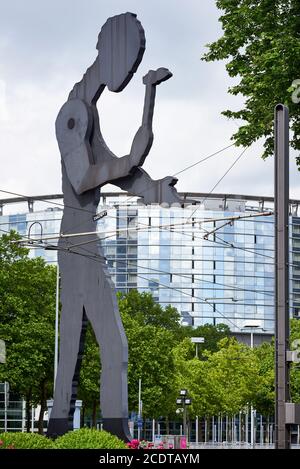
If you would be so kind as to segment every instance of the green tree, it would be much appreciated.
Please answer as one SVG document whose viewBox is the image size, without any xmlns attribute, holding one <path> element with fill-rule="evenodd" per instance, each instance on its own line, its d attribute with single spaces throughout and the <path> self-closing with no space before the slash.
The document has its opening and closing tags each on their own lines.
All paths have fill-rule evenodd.
<svg viewBox="0 0 300 469">
<path fill-rule="evenodd" d="M 163 308 L 154 301 L 152 295 L 147 293 L 138 293 L 135 289 L 124 295 L 119 295 L 119 307 L 128 342 L 129 355 L 128 374 L 128 387 L 129 411 L 138 411 L 138 388 L 139 378 L 142 382 L 143 416 L 156 417 L 168 414 L 170 409 L 174 410 L 174 405 L 176 397 L 174 384 L 175 376 L 175 370 L 172 350 L 174 345 L 183 335 L 183 328 L 178 321 L 180 317 L 176 309 L 171 307 Z M 92 412 L 92 419 L 94 426 L 96 423 L 96 413 L 99 400 L 99 386 L 100 370 L 99 349 L 94 334 L 89 326 L 87 333 L 85 348 L 80 377 L 80 385 L 79 396 L 83 400 L 84 408 Z"/>
<path fill-rule="evenodd" d="M 185 338 L 182 342 L 177 345 L 173 350 L 176 373 L 176 390 L 178 395 L 180 389 L 187 389 L 189 395 L 192 399 L 192 405 L 189 411 L 190 415 L 193 416 L 197 415 L 201 417 L 215 414 L 215 409 L 212 405 L 210 394 L 210 389 L 209 374 L 208 372 L 209 368 L 208 361 L 195 358 L 194 347 L 189 338 Z"/>
<path fill-rule="evenodd" d="M 259 385 L 254 396 L 253 405 L 256 410 L 260 413 L 267 416 L 274 414 L 275 396 L 275 359 L 274 340 L 270 343 L 265 342 L 258 347 L 254 347 L 254 352 L 258 360 L 258 367 Z"/>
<path fill-rule="evenodd" d="M 216 5 L 223 13 L 219 20 L 222 24 L 223 36 L 216 41 L 208 45 L 208 52 L 203 56 L 204 61 L 227 60 L 226 69 L 230 77 L 237 77 L 240 81 L 229 89 L 229 93 L 235 95 L 242 94 L 245 98 L 244 107 L 237 111 L 227 110 L 222 113 L 228 118 L 241 119 L 245 122 L 232 137 L 237 145 L 248 146 L 261 137 L 265 140 L 263 158 L 273 154 L 273 126 L 274 106 L 280 102 L 289 106 L 290 116 L 290 124 L 293 135 L 291 142 L 292 148 L 300 150 L 300 105 L 292 101 L 292 82 L 300 77 L 300 0 L 217 0 Z M 300 158 L 296 157 L 298 166 L 300 166 Z"/>
<path fill-rule="evenodd" d="M 97 419 L 97 414 L 100 404 L 99 398 L 100 396 L 100 376 L 101 370 L 99 348 L 93 331 L 90 324 L 88 324 L 85 340 L 84 353 L 80 374 L 79 389 L 78 398 L 83 400 L 82 417 L 82 421 L 84 422 L 85 415 L 90 412 L 92 417 L 92 427 L 96 427 Z"/>
<path fill-rule="evenodd" d="M 154 301 L 152 294 L 147 292 L 141 293 L 133 289 L 126 294 L 119 294 L 119 307 L 121 313 L 125 312 L 135 319 L 140 325 L 148 325 L 160 327 L 170 331 L 179 338 L 183 338 L 185 334 L 184 328 L 180 323 L 180 315 L 177 310 L 177 309 L 169 305 L 164 308 L 158 303 Z"/>
<path fill-rule="evenodd" d="M 140 378 L 142 381 L 142 390 L 143 412 L 144 416 L 154 418 L 168 414 L 174 403 L 176 390 L 174 388 L 175 374 L 175 370 L 172 350 L 174 342 L 174 337 L 172 333 L 164 328 L 148 324 L 143 326 L 135 319 L 128 314 L 124 312 L 122 318 L 128 341 L 129 349 L 128 381 L 129 385 L 129 409 L 138 411 L 138 383 Z"/>
<path fill-rule="evenodd" d="M 234 338 L 225 338 L 220 341 L 218 351 L 214 352 L 207 351 L 202 353 L 206 356 L 206 360 L 199 360 L 195 358 L 190 358 L 192 349 L 190 341 L 186 339 L 174 349 L 177 383 L 178 390 L 182 387 L 186 387 L 192 398 L 192 405 L 190 411 L 191 415 L 200 417 L 216 415 L 220 413 L 229 415 L 233 415 L 255 402 L 255 397 L 259 391 L 261 385 L 261 377 L 259 373 L 259 362 L 253 350 L 249 347 L 236 341 Z"/>
<path fill-rule="evenodd" d="M 295 363 L 291 365 L 290 377 L 291 387 L 291 393 L 292 401 L 296 403 L 300 403 L 300 363 Z M 300 348 L 300 321 L 296 319 L 292 319 L 291 322 L 290 345 L 291 344 L 290 348 L 293 350 L 297 349 L 298 351 Z M 300 351 L 299 354 L 300 356 Z"/>
<path fill-rule="evenodd" d="M 0 292 L 1 296 L 0 317 L 0 337 L 5 340 L 7 349 L 7 362 L 0 367 L 0 380 L 9 382 L 11 390 L 27 400 L 27 428 L 29 432 L 29 413 L 31 405 L 40 404 L 41 408 L 39 423 L 39 429 L 42 433 L 43 417 L 46 407 L 46 399 L 52 394 L 53 376 L 55 304 L 56 270 L 53 266 L 47 266 L 41 258 L 29 259 L 27 250 L 20 248 L 16 242 L 20 237 L 13 232 L 0 238 Z"/>
<path fill-rule="evenodd" d="M 191 337 L 204 337 L 204 343 L 197 345 L 200 358 L 203 358 L 203 351 L 207 350 L 211 352 L 215 352 L 219 349 L 218 345 L 219 341 L 225 338 L 230 336 L 230 329 L 227 325 L 223 324 L 211 325 L 213 324 L 204 324 L 195 328 L 189 327 L 185 327 L 186 336 Z M 195 355 L 195 348 L 193 352 Z"/>
</svg>

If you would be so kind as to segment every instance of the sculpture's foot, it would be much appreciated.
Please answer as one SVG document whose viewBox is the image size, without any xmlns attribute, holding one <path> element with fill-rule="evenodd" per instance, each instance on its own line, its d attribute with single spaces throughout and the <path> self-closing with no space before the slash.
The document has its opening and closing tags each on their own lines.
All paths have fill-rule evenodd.
<svg viewBox="0 0 300 469">
<path fill-rule="evenodd" d="M 47 437 L 53 438 L 54 439 L 66 433 L 70 430 L 69 421 L 67 418 L 50 418 L 48 425 L 47 433 Z"/>
<path fill-rule="evenodd" d="M 102 420 L 103 424 L 103 430 L 104 430 L 113 434 L 125 442 L 128 442 L 132 440 L 132 437 L 129 430 L 128 423 L 128 419 L 126 418 L 105 418 Z"/>
</svg>

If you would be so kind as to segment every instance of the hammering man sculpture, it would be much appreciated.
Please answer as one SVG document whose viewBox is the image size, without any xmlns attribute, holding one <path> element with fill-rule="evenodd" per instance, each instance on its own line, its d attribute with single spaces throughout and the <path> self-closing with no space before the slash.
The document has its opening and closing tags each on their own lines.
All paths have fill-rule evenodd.
<svg viewBox="0 0 300 469">
<path fill-rule="evenodd" d="M 110 151 L 101 134 L 96 104 L 106 86 L 112 92 L 121 92 L 129 82 L 141 62 L 145 48 L 144 30 L 134 14 L 126 13 L 108 19 L 100 31 L 97 45 L 98 55 L 94 63 L 87 70 L 81 81 L 75 85 L 58 115 L 56 122 L 56 134 L 62 162 L 62 182 L 64 198 L 64 212 L 61 229 L 64 234 L 75 232 L 83 233 L 95 231 L 96 225 L 93 216 L 96 212 L 100 196 L 100 187 L 107 183 L 111 183 L 138 196 L 142 197 L 145 203 L 173 203 L 181 201 L 174 187 L 177 180 L 171 176 L 154 182 L 141 167 L 151 147 L 153 139 L 152 124 L 156 86 L 173 75 L 166 69 L 151 70 L 142 78 L 146 88 L 142 123 L 133 140 L 130 154 L 119 158 Z M 61 238 L 59 242 L 58 257 L 61 275 L 61 296 L 62 310 L 60 326 L 60 355 L 54 395 L 54 402 L 48 429 L 48 436 L 62 435 L 70 429 L 73 416 L 87 324 L 89 320 L 99 345 L 102 365 L 100 403 L 104 429 L 113 433 L 125 440 L 129 439 L 128 420 L 127 374 L 128 352 L 127 340 L 120 318 L 114 287 L 107 269 L 102 251 L 96 244 L 82 245 L 87 237 L 81 236 L 75 246 L 71 238 Z"/>
</svg>

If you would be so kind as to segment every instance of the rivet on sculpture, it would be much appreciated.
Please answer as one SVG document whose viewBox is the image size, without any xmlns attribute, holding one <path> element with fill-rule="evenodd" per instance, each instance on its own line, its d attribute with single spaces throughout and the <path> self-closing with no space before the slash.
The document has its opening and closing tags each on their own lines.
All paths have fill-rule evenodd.
<svg viewBox="0 0 300 469">
<path fill-rule="evenodd" d="M 88 68 L 81 81 L 74 86 L 56 119 L 56 135 L 61 156 L 62 170 L 62 183 L 64 198 L 64 212 L 60 231 L 65 234 L 96 231 L 96 223 L 93 219 L 99 202 L 101 185 L 111 183 L 142 198 L 145 203 L 177 203 L 181 201 L 174 187 L 177 181 L 173 176 L 154 181 L 141 167 L 153 143 L 152 123 L 155 100 L 156 86 L 173 76 L 166 68 L 151 70 L 144 76 L 145 94 L 142 122 L 133 140 L 129 155 L 118 157 L 108 148 L 101 133 L 96 104 L 106 86 L 112 92 L 121 92 L 129 82 L 141 62 L 145 48 L 145 37 L 143 27 L 134 14 L 126 13 L 108 19 L 101 29 L 97 42 L 98 55 L 93 64 Z M 83 235 L 77 239 L 74 247 L 73 238 L 61 238 L 58 247 L 58 259 L 61 275 L 61 298 L 62 308 L 60 326 L 60 351 L 53 406 L 48 427 L 48 436 L 61 435 L 71 429 L 87 324 L 89 320 L 100 348 L 101 364 L 101 379 L 100 404 L 103 421 L 103 428 L 126 441 L 130 439 L 128 424 L 128 401 L 127 380 L 128 348 L 127 341 L 119 313 L 115 291 L 101 248 L 95 243 L 77 246 L 87 238 Z"/>
</svg>

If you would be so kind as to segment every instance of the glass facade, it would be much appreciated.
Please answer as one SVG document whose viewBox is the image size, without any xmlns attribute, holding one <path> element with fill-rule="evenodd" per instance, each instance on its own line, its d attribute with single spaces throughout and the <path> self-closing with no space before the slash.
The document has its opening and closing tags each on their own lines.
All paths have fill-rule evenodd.
<svg viewBox="0 0 300 469">
<path fill-rule="evenodd" d="M 151 292 L 156 300 L 163 306 L 170 304 L 176 307 L 181 314 L 183 323 L 194 325 L 226 323 L 234 333 L 241 330 L 247 321 L 259 321 L 261 331 L 274 332 L 274 220 L 272 215 L 259 215 L 273 209 L 273 201 L 239 196 L 216 196 L 201 194 L 190 194 L 196 203 L 182 207 L 144 206 L 137 198 L 117 193 L 101 195 L 99 212 L 108 212 L 98 222 L 98 229 L 111 275 L 118 291 L 125 292 L 134 287 L 141 292 Z M 62 210 L 58 208 L 16 215 L 1 216 L 1 230 L 15 229 L 24 235 L 34 238 L 58 234 Z M 290 302 L 291 316 L 300 317 L 300 218 L 293 205 L 290 218 L 290 262 L 291 294 Z M 56 251 L 46 249 L 40 244 L 31 250 L 31 256 L 41 255 L 49 262 L 56 262 Z M 87 242 L 84 252 L 88 255 L 89 246 Z M 58 240 L 50 240 L 52 245 Z"/>
</svg>

